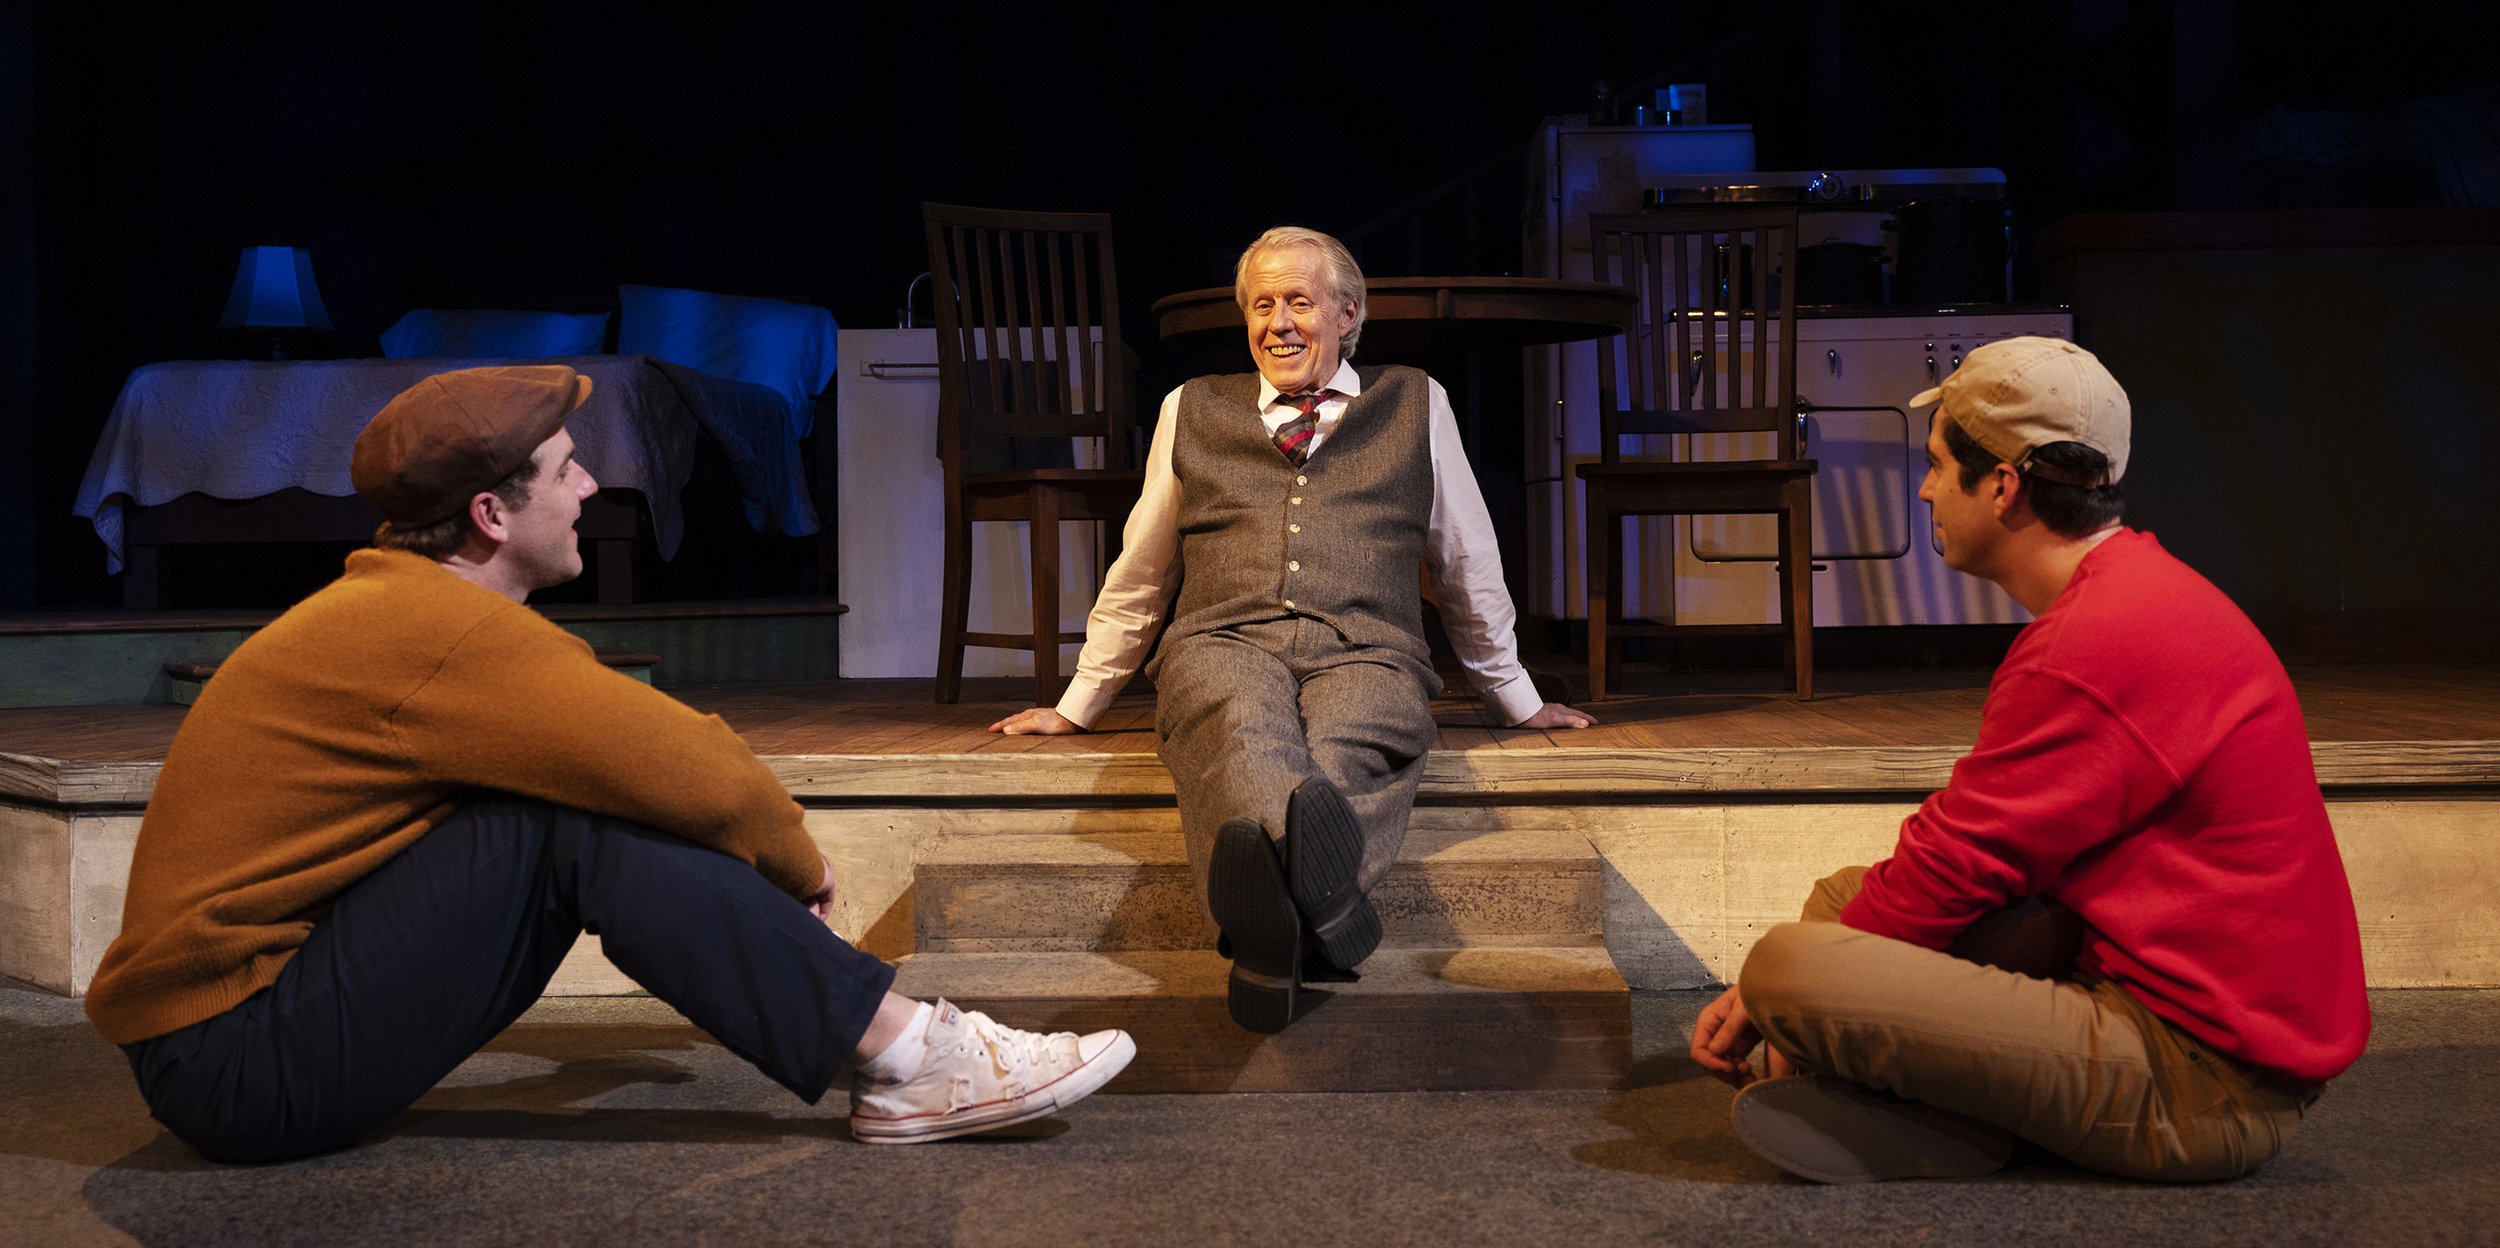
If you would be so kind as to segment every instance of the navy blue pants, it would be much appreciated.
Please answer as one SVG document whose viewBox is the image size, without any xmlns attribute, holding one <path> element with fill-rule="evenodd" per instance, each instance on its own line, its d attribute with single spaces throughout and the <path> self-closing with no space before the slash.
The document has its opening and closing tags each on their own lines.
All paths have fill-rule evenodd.
<svg viewBox="0 0 2500 1248">
<path fill-rule="evenodd" d="M 227 1161 L 278 1161 L 341 1147 L 396 1115 L 523 1013 L 539 996 L 581 931 L 598 934 L 612 963 L 809 1104 L 820 1098 L 872 1020 L 894 977 L 892 967 L 853 948 L 749 866 L 716 851 L 627 822 L 534 801 L 506 798 L 466 806 L 342 895 L 273 984 L 215 1018 L 126 1048 L 143 1095 L 157 1120 L 209 1158 Z"/>
</svg>

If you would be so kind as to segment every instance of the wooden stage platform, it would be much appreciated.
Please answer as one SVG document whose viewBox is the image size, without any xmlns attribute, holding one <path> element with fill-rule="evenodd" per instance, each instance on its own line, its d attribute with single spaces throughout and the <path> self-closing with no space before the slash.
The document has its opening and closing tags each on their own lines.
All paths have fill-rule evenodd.
<svg viewBox="0 0 2500 1248">
<path fill-rule="evenodd" d="M 1618 696 L 1587 707 L 1601 722 L 1589 730 L 1545 732 L 1501 728 L 1473 698 L 1446 696 L 1435 703 L 1439 751 L 1765 751 L 1861 748 L 1964 751 L 1975 738 L 1989 671 L 1953 670 L 1826 671 L 1815 700 L 1800 703 L 1779 694 L 1762 674 L 1652 675 L 1639 679 L 1643 687 L 1683 686 L 1675 692 Z M 1000 737 L 984 726 L 1026 705 L 1026 678 L 968 679 L 964 701 L 951 706 L 934 703 L 927 680 L 849 680 L 698 685 L 671 689 L 682 701 L 726 718 L 756 752 L 766 756 L 1153 756 L 1151 692 L 1120 697 L 1096 732 L 1065 737 Z M 2488 783 L 2500 779 L 2485 763 L 2500 737 L 2500 666 L 2353 665 L 2292 668 L 2312 739 L 2336 772 L 2320 777 L 2328 784 Z M 0 753 L 88 763 L 151 763 L 161 760 L 184 713 L 180 706 L 122 706 L 0 709 Z M 2395 743 L 2421 747 L 2396 751 L 2355 749 Z"/>
<path fill-rule="evenodd" d="M 1222 1019 L 1223 964 L 1181 852 L 1169 778 L 1154 755 L 1151 695 L 1124 695 L 1097 733 L 1058 738 L 993 736 L 984 726 L 1024 705 L 1029 680 L 970 681 L 963 704 L 938 706 L 926 681 L 834 681 L 688 686 L 670 692 L 729 721 L 788 785 L 841 878 L 834 929 L 900 967 L 899 988 L 1054 1026 L 1128 1025 L 1156 1052 L 1184 1055 L 1143 1075 L 1140 1090 L 1600 1086 L 1623 1076 L 1626 988 L 1688 988 L 1729 980 L 1762 930 L 1787 919 L 1820 874 L 1886 853 L 1901 819 L 1940 785 L 1976 736 L 1987 671 L 1841 671 L 1819 673 L 1820 697 L 1801 704 L 1772 691 L 1776 676 L 1646 676 L 1653 693 L 1594 704 L 1598 728 L 1555 733 L 1501 729 L 1466 697 L 1436 703 L 1440 731 L 1404 853 L 1376 896 L 1390 937 L 1361 984 L 1313 997 L 1335 1003 L 1276 1039 L 1249 1038 Z M 2351 875 L 2374 987 L 2500 985 L 2500 667 L 2295 667 L 2322 789 Z M 111 706 L 0 712 L 0 975 L 76 996 L 118 927 L 131 847 L 181 707 Z M 586 939 L 551 990 L 576 994 L 633 990 Z M 1452 1049 L 1444 1040 L 1461 1026 L 1484 1042 Z M 1480 1051 L 1539 1056 L 1485 1065 Z"/>
</svg>

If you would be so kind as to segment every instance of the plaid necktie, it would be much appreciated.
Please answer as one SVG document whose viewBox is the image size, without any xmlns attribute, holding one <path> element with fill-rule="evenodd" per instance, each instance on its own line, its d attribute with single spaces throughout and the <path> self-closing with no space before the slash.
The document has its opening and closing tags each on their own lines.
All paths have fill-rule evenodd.
<svg viewBox="0 0 2500 1248">
<path fill-rule="evenodd" d="M 1315 434 L 1318 422 L 1318 409 L 1322 401 L 1332 395 L 1333 391 L 1324 389 L 1315 392 L 1284 397 L 1283 401 L 1295 405 L 1298 415 L 1279 428 L 1273 436 L 1274 443 L 1283 455 L 1297 467 L 1307 463 L 1310 443 Z"/>
</svg>

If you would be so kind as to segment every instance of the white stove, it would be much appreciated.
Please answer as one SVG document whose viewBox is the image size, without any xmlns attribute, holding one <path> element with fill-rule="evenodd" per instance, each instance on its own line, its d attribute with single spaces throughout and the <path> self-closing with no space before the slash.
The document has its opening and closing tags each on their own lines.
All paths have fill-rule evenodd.
<svg viewBox="0 0 2500 1248">
<path fill-rule="evenodd" d="M 2071 338 L 2072 315 L 2058 307 L 1980 304 L 1960 307 L 1831 309 L 1799 316 L 1798 394 L 1819 409 L 1808 418 L 1806 455 L 1819 463 L 1814 486 L 1815 623 L 1818 627 L 2019 622 L 2029 617 L 2001 589 L 1945 568 L 1932 543 L 1929 515 L 1915 496 L 1924 474 L 1925 413 L 1906 410 L 1909 398 L 1951 372 L 1972 349 L 1989 340 L 2027 334 Z M 1527 447 L 1528 556 L 1526 612 L 1554 619 L 1584 619 L 1584 501 L 1573 469 L 1599 459 L 1593 343 L 1543 349 L 1531 357 Z M 1627 615 L 1688 624 L 1752 623 L 1778 619 L 1773 523 L 1769 517 L 1658 518 L 1629 522 L 1626 563 L 1636 571 L 1622 591 Z M 2004 175 L 1993 169 L 1682 172 L 1642 178 L 1642 204 L 1657 207 L 1713 203 L 1797 203 L 1808 209 L 1799 242 L 1882 243 L 1892 209 L 1918 198 L 2002 199 Z M 1532 273 L 1585 279 L 1590 273 L 1584 218 L 1531 233 L 1527 259 Z M 1643 453 L 1665 459 L 1753 459 L 1773 454 L 1770 434 L 1643 439 Z"/>
</svg>

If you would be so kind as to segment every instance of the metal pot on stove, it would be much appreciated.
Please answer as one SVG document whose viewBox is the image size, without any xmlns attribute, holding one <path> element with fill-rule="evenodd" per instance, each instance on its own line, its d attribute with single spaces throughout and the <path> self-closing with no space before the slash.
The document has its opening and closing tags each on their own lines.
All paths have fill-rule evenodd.
<svg viewBox="0 0 2500 1248">
<path fill-rule="evenodd" d="M 2000 200 L 1967 198 L 1919 199 L 1901 206 L 1883 228 L 1897 232 L 1892 301 L 1906 305 L 1945 305 L 2006 302 L 2009 298 L 2007 267 L 2011 247 L 2007 206 Z"/>
</svg>

